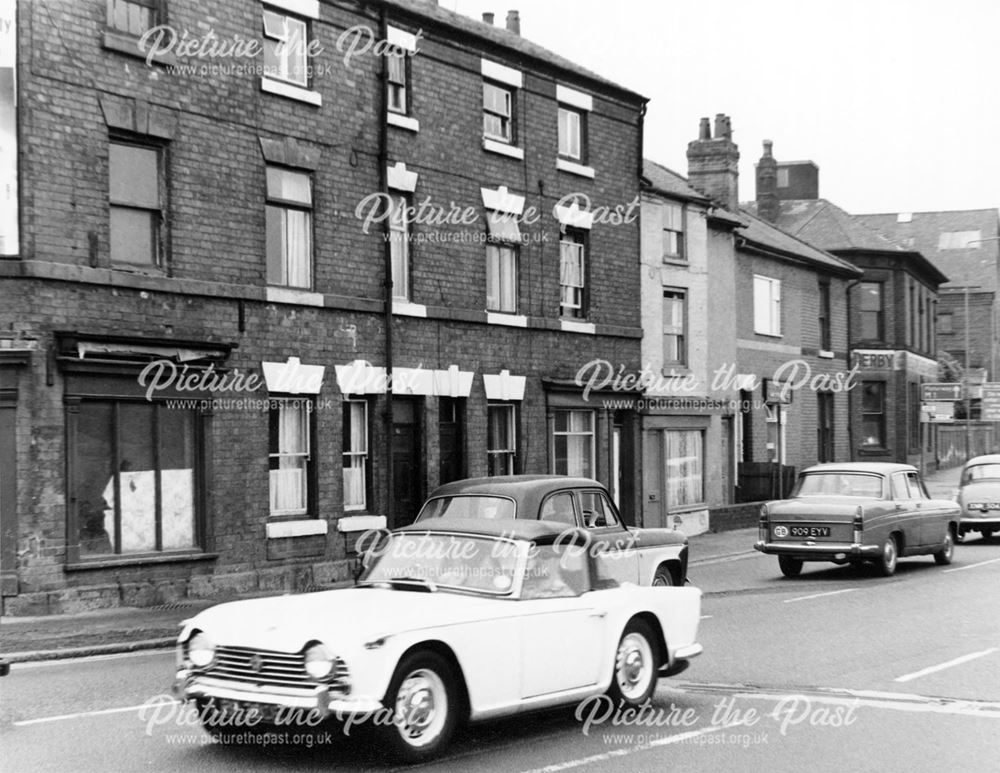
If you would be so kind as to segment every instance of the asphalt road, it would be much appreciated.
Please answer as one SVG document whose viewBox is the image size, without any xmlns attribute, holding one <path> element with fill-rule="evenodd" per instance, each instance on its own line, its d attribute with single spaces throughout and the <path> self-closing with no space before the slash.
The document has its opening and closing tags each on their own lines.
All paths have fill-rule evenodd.
<svg viewBox="0 0 1000 773">
<path fill-rule="evenodd" d="M 593 706 L 579 716 L 572 708 L 477 726 L 462 733 L 445 758 L 423 768 L 435 771 L 664 771 L 800 771 L 883 770 L 990 772 L 997 770 L 1000 746 L 1000 544 L 973 540 L 957 547 L 955 564 L 940 568 L 929 558 L 901 559 L 897 576 L 884 580 L 871 571 L 808 563 L 800 578 L 782 579 L 775 558 L 753 554 L 694 566 L 691 579 L 705 591 L 701 639 L 706 651 L 685 674 L 661 682 L 655 701 L 656 714 L 622 724 Z M 174 665 L 172 653 L 150 652 L 122 656 L 21 665 L 0 682 L 0 767 L 7 773 L 26 771 L 236 771 L 389 770 L 374 739 L 368 734 L 311 738 L 309 746 L 230 749 L 210 744 L 206 735 L 166 697 Z"/>
</svg>

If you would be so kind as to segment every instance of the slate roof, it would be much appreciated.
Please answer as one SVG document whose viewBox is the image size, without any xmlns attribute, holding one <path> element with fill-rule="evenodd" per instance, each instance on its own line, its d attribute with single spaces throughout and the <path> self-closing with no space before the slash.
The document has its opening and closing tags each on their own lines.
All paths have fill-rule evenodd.
<svg viewBox="0 0 1000 773">
<path fill-rule="evenodd" d="M 840 253 L 863 252 L 898 254 L 902 259 L 913 264 L 916 269 L 936 283 L 948 282 L 948 277 L 938 267 L 913 246 L 897 241 L 866 224 L 861 217 L 853 215 L 827 200 L 821 198 L 805 200 L 787 200 L 779 202 L 779 210 L 776 225 L 798 237 L 829 251 Z M 757 203 L 744 205 L 749 211 L 757 212 Z"/>
<path fill-rule="evenodd" d="M 857 215 L 857 219 L 865 225 L 911 249 L 920 251 L 950 279 L 941 289 L 947 291 L 950 286 L 978 285 L 985 291 L 995 292 L 998 287 L 998 258 L 1000 254 L 1000 226 L 997 208 L 972 210 L 940 211 L 905 213 L 888 213 Z M 976 238 L 990 240 L 966 248 L 942 249 L 942 234 L 946 235 L 943 240 L 963 241 L 965 234 L 969 234 L 969 240 Z M 977 236 L 970 232 L 979 232 Z"/>
<path fill-rule="evenodd" d="M 741 208 L 741 214 L 747 222 L 746 227 L 738 234 L 753 245 L 769 251 L 776 251 L 794 259 L 799 259 L 834 272 L 857 277 L 862 274 L 861 270 L 851 263 L 811 244 L 760 218 L 750 208 Z"/>
<path fill-rule="evenodd" d="M 691 201 L 702 202 L 706 204 L 710 203 L 710 199 L 690 185 L 686 178 L 670 169 L 649 159 L 643 159 L 643 183 L 654 192 Z"/>
<path fill-rule="evenodd" d="M 450 29 L 479 39 L 509 50 L 517 55 L 513 59 L 528 58 L 595 83 L 637 100 L 648 101 L 646 97 L 599 75 L 520 36 L 506 30 L 502 17 L 498 19 L 499 25 L 493 25 L 447 9 L 427 0 L 380 0 L 389 8 L 395 8 L 413 16 L 425 18 Z"/>
</svg>

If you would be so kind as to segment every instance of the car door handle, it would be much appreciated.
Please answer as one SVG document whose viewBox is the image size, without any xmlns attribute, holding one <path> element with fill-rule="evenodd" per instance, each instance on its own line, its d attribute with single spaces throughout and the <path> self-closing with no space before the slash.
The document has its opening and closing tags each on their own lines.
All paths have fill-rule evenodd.
<svg viewBox="0 0 1000 773">
<path fill-rule="evenodd" d="M 594 611 L 590 613 L 590 617 L 599 618 L 605 618 L 608 612 L 605 611 Z"/>
</svg>

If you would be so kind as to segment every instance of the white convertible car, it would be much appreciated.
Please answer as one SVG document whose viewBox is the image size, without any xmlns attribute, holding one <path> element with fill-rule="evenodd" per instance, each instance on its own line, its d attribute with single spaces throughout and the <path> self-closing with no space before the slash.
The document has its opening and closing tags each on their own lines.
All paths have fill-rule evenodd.
<svg viewBox="0 0 1000 773">
<path fill-rule="evenodd" d="M 196 705 L 204 728 L 221 740 L 252 739 L 305 719 L 347 723 L 369 722 L 382 734 L 393 753 L 407 761 L 422 761 L 443 749 L 458 724 L 575 702 L 606 691 L 613 700 L 636 706 L 650 699 L 659 677 L 681 672 L 702 649 L 697 640 L 701 592 L 694 587 L 654 588 L 619 583 L 603 573 L 578 529 L 537 521 L 492 522 L 454 519 L 384 532 L 369 546 L 365 571 L 355 588 L 220 604 L 186 621 L 178 641 L 177 696 Z"/>
</svg>

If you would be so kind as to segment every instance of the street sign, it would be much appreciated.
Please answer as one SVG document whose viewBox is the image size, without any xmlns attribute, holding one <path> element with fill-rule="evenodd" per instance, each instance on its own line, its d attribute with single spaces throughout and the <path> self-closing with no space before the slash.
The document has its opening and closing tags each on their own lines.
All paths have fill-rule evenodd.
<svg viewBox="0 0 1000 773">
<path fill-rule="evenodd" d="M 921 397 L 924 402 L 932 402 L 959 401 L 963 399 L 963 391 L 961 383 L 926 383 L 921 385 Z"/>
<path fill-rule="evenodd" d="M 927 402 L 922 404 L 921 409 L 921 420 L 927 423 L 951 423 L 954 419 L 954 401 L 937 402 Z"/>
<path fill-rule="evenodd" d="M 985 421 L 1000 421 L 1000 383 L 992 382 L 982 384 L 981 419 Z"/>
</svg>

